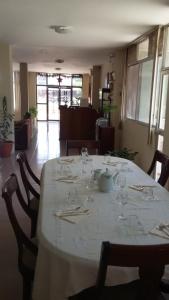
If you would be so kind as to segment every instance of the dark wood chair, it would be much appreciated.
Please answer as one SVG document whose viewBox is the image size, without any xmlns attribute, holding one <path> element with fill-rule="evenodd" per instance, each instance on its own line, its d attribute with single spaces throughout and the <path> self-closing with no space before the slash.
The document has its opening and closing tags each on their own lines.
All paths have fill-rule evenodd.
<svg viewBox="0 0 169 300">
<path fill-rule="evenodd" d="M 100 142 L 95 140 L 66 140 L 66 154 L 68 157 L 70 149 L 74 149 L 78 150 L 78 154 L 82 153 L 81 152 L 81 148 L 83 147 L 86 147 L 88 149 L 89 153 L 94 154 L 100 154 Z"/>
<path fill-rule="evenodd" d="M 39 205 L 40 194 L 36 191 L 35 187 L 31 184 L 30 178 L 32 178 L 34 182 L 40 186 L 40 181 L 37 177 L 33 172 L 29 164 L 25 153 L 23 152 L 19 152 L 21 153 L 18 153 L 16 158 L 18 163 L 19 163 L 20 171 L 23 184 L 24 185 L 27 197 L 28 208 L 33 212 L 36 217 L 36 218 L 32 219 L 31 233 L 31 237 L 35 236 L 36 231 L 37 217 L 38 213 Z M 29 177 L 27 176 L 30 175 Z"/>
<path fill-rule="evenodd" d="M 169 244 L 157 245 L 148 245 L 144 246 L 138 245 L 124 245 L 112 244 L 108 242 L 103 242 L 102 247 L 100 261 L 96 283 L 96 285 L 88 288 L 73 296 L 69 297 L 69 300 L 130 300 L 161 300 L 166 298 L 161 294 L 160 287 L 161 278 L 163 275 L 165 265 L 169 263 Z M 135 280 L 131 282 L 114 286 L 105 286 L 106 276 L 108 266 L 131 267 L 138 267 L 139 279 Z"/>
<path fill-rule="evenodd" d="M 158 183 L 162 186 L 164 186 L 166 183 L 168 179 L 169 175 L 169 157 L 163 153 L 158 150 L 156 150 L 150 167 L 147 173 L 150 175 L 153 171 L 156 165 L 156 162 L 160 162 L 162 164 L 160 176 L 158 180 Z"/>
<path fill-rule="evenodd" d="M 20 225 L 16 216 L 14 208 L 14 201 L 17 199 L 27 215 L 31 217 L 30 212 L 24 200 L 20 190 L 17 178 L 15 174 L 11 174 L 11 175 L 6 181 L 2 189 L 2 197 L 4 198 L 9 218 L 14 231 L 17 242 L 18 248 L 18 267 L 23 279 L 23 295 L 22 300 L 31 300 L 31 290 L 32 282 L 34 278 L 34 273 L 35 269 L 36 259 L 38 251 L 37 245 L 31 239 L 27 237 Z"/>
</svg>

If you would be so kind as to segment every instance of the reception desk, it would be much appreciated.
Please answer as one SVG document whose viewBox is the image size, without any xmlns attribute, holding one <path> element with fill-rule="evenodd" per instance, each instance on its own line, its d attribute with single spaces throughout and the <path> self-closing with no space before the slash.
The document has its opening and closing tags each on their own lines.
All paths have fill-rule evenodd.
<svg viewBox="0 0 169 300">
<path fill-rule="evenodd" d="M 60 140 L 75 139 L 95 139 L 95 133 L 96 121 L 100 116 L 100 114 L 94 109 L 86 107 L 72 107 L 68 108 L 64 107 L 60 107 Z"/>
</svg>

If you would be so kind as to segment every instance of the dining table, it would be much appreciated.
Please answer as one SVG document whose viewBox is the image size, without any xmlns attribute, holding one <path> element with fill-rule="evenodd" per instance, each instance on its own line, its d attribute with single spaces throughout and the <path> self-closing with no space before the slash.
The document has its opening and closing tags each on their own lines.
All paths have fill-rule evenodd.
<svg viewBox="0 0 169 300">
<path fill-rule="evenodd" d="M 64 300 L 82 290 L 95 284 L 99 264 L 101 245 L 103 241 L 110 241 L 111 243 L 135 245 L 144 245 L 163 244 L 169 242 L 169 195 L 168 191 L 147 174 L 137 165 L 132 161 L 127 160 L 123 158 L 94 155 L 90 155 L 85 160 L 78 156 L 72 156 L 55 158 L 47 161 L 43 167 L 41 177 L 40 203 L 38 220 L 37 235 L 39 243 L 33 290 L 33 300 Z M 109 270 L 106 284 L 111 285 L 127 282 L 138 278 L 138 268 L 122 268 L 114 267 Z M 99 187 L 101 176 L 107 169 L 112 179 L 112 187 L 109 192 L 102 192 Z M 121 188 L 118 179 L 122 177 L 125 178 L 125 185 Z M 169 274 L 166 267 L 165 276 L 169 278 Z M 120 217 L 123 210 L 123 218 Z M 121 200 L 125 197 L 126 201 Z"/>
</svg>

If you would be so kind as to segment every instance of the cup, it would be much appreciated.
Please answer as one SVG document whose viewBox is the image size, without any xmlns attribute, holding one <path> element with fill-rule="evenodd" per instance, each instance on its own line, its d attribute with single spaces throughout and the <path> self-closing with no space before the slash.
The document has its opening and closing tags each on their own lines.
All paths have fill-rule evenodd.
<svg viewBox="0 0 169 300">
<path fill-rule="evenodd" d="M 104 157 L 104 163 L 110 163 L 111 162 L 111 158 L 110 154 L 105 154 Z"/>
</svg>

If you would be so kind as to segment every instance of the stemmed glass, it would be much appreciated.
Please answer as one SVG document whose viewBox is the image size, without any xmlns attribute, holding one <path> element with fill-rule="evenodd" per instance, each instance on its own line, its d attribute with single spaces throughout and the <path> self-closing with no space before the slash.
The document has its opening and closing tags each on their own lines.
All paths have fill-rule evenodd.
<svg viewBox="0 0 169 300">
<path fill-rule="evenodd" d="M 88 151 L 87 147 L 83 147 L 82 146 L 81 151 L 82 160 L 85 160 L 85 162 L 88 156 Z"/>
<path fill-rule="evenodd" d="M 85 171 L 85 165 L 87 161 L 88 153 L 88 149 L 86 147 L 82 147 L 81 150 L 82 165 L 82 174 L 83 174 L 87 173 Z"/>
<path fill-rule="evenodd" d="M 128 198 L 126 190 L 125 192 L 126 181 L 126 177 L 124 175 L 120 174 L 117 176 L 116 183 L 119 188 L 119 192 L 118 193 L 117 198 L 119 201 L 120 206 L 121 204 L 121 212 L 119 216 L 119 219 L 122 220 L 126 220 L 126 216 L 124 216 L 124 211 L 123 213 L 124 207 L 127 203 L 127 198 Z"/>
</svg>

